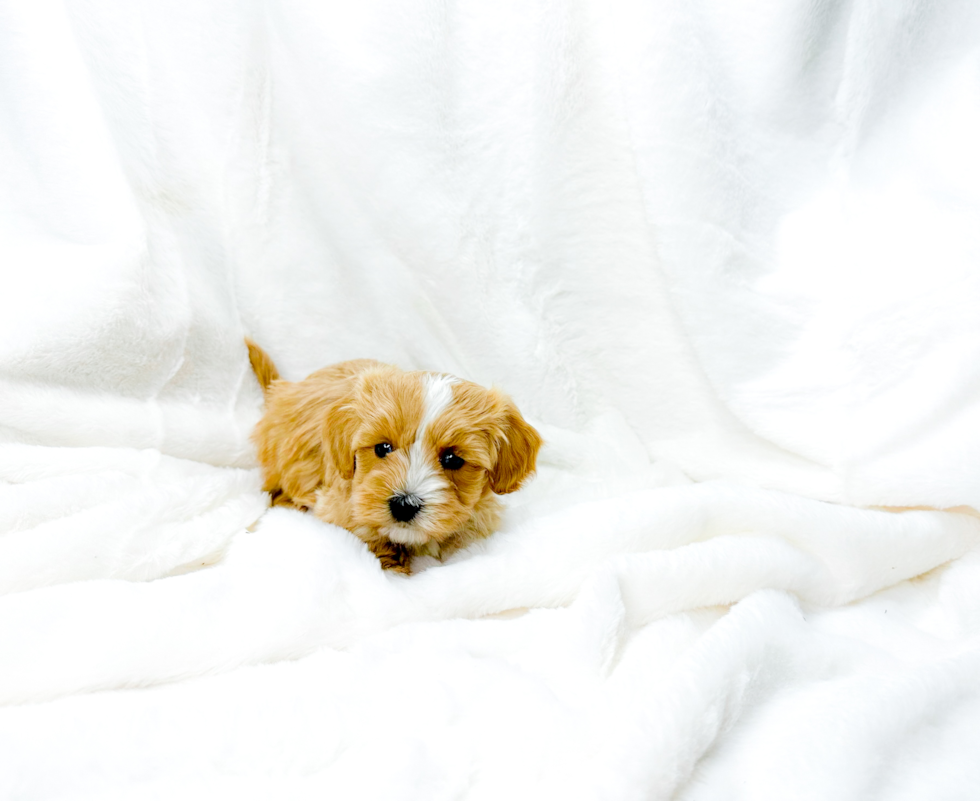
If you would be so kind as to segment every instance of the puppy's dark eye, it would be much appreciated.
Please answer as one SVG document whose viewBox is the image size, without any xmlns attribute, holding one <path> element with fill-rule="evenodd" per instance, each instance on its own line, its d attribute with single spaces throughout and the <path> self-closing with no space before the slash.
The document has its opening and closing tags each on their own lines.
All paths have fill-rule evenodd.
<svg viewBox="0 0 980 801">
<path fill-rule="evenodd" d="M 443 468 L 447 470 L 458 470 L 465 464 L 464 460 L 456 454 L 452 448 L 449 448 L 442 452 L 440 458 L 440 462 Z"/>
<path fill-rule="evenodd" d="M 374 451 L 376 455 L 379 459 L 385 458 L 388 454 L 392 452 L 393 448 L 389 443 L 380 443 L 374 446 Z"/>
</svg>

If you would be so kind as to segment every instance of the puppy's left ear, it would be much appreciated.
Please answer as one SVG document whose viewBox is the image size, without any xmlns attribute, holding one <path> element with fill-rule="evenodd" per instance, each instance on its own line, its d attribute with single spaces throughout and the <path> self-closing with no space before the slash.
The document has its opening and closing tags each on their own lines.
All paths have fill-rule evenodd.
<svg viewBox="0 0 980 801">
<path fill-rule="evenodd" d="M 346 480 L 352 479 L 355 471 L 355 458 L 353 448 L 353 439 L 358 426 L 358 420 L 352 405 L 354 400 L 348 396 L 336 399 L 326 407 L 323 425 L 323 442 L 326 459 L 331 463 L 335 471 Z"/>
<path fill-rule="evenodd" d="M 520 488 L 525 479 L 534 472 L 536 465 L 536 458 L 543 441 L 537 431 L 525 421 L 511 400 L 504 398 L 504 419 L 502 435 L 499 444 L 498 457 L 495 465 L 489 472 L 489 481 L 492 491 L 497 494 L 505 494 L 513 492 Z"/>
</svg>

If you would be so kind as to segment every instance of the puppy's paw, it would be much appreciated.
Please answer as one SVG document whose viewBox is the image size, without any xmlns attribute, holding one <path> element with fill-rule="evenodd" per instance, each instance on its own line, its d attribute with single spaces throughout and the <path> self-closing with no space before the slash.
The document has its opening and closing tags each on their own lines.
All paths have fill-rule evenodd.
<svg viewBox="0 0 980 801">
<path fill-rule="evenodd" d="M 304 512 L 309 510 L 309 507 L 287 496 L 281 488 L 276 488 L 269 492 L 271 507 L 277 507 L 294 508 Z"/>
<path fill-rule="evenodd" d="M 385 540 L 369 543 L 369 548 L 377 557 L 381 563 L 382 569 L 406 574 L 410 574 L 410 554 L 405 546 Z"/>
</svg>

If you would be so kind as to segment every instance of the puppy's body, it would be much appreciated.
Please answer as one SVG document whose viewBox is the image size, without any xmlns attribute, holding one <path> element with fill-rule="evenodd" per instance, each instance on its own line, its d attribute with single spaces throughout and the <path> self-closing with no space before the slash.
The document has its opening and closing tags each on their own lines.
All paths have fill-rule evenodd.
<svg viewBox="0 0 980 801">
<path fill-rule="evenodd" d="M 282 381 L 266 353 L 248 341 L 250 360 L 265 393 L 266 410 L 253 435 L 264 474 L 264 487 L 275 503 L 311 510 L 319 519 L 347 528 L 367 544 L 386 568 L 408 571 L 410 557 L 419 554 L 443 555 L 491 533 L 498 523 L 501 507 L 495 495 L 515 491 L 534 470 L 541 439 L 508 398 L 498 392 L 442 374 L 404 371 L 372 360 L 354 360 L 327 367 L 298 382 Z"/>
</svg>

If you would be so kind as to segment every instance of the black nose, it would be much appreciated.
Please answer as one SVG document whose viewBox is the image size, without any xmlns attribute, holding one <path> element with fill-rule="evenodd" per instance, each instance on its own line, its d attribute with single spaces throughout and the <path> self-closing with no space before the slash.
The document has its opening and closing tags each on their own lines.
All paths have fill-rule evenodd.
<svg viewBox="0 0 980 801">
<path fill-rule="evenodd" d="M 416 516 L 423 506 L 422 502 L 411 496 L 394 496 L 389 499 L 389 507 L 392 515 L 395 520 L 401 522 L 409 522 Z"/>
</svg>

